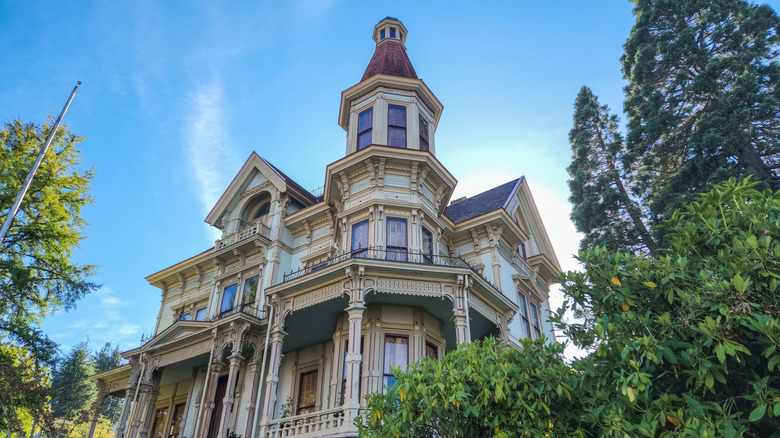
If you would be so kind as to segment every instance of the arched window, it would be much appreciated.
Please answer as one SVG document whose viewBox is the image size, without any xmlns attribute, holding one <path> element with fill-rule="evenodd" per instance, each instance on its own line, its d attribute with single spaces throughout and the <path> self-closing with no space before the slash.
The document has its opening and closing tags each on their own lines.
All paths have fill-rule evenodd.
<svg viewBox="0 0 780 438">
<path fill-rule="evenodd" d="M 257 196 L 247 203 L 242 214 L 242 227 L 248 224 L 253 223 L 269 214 L 271 203 L 271 197 L 269 193 L 265 192 Z"/>
</svg>

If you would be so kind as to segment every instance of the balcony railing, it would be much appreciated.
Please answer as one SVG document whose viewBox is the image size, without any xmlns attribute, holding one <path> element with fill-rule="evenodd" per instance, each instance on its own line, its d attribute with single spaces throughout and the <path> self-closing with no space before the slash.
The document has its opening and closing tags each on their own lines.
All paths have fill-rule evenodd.
<svg viewBox="0 0 780 438">
<path fill-rule="evenodd" d="M 305 414 L 273 420 L 269 423 L 265 438 L 274 438 L 293 437 L 303 438 L 328 436 L 349 431 L 349 429 L 354 429 L 351 419 L 347 419 L 347 414 L 343 408 L 339 407 L 334 409 Z"/>
<path fill-rule="evenodd" d="M 351 251 L 339 254 L 315 265 L 304 267 L 284 274 L 283 278 L 283 282 L 287 282 L 307 275 L 337 264 L 347 260 L 356 259 L 383 260 L 389 261 L 422 265 L 431 265 L 468 268 L 476 274 L 492 285 L 490 282 L 468 263 L 460 257 L 454 257 L 428 254 L 421 252 L 413 252 L 403 249 L 366 248 Z"/>
<path fill-rule="evenodd" d="M 230 234 L 221 239 L 216 241 L 216 250 L 220 250 L 254 236 L 258 235 L 266 238 L 270 238 L 270 228 L 263 223 L 259 221 L 249 227 Z"/>
<path fill-rule="evenodd" d="M 235 306 L 229 309 L 223 310 L 209 320 L 210 321 L 214 321 L 228 317 L 237 313 L 242 313 L 259 318 L 261 317 L 262 303 L 257 301 L 253 301 L 255 302 L 246 303 Z"/>
</svg>

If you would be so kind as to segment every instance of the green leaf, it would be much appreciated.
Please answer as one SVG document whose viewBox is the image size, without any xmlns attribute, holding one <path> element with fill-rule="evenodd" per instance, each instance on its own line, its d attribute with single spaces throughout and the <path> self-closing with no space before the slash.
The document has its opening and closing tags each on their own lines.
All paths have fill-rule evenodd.
<svg viewBox="0 0 780 438">
<path fill-rule="evenodd" d="M 754 422 L 756 422 L 760 420 L 764 415 L 766 411 L 766 405 L 762 405 L 757 407 L 750 413 L 749 417 L 749 421 Z"/>
</svg>

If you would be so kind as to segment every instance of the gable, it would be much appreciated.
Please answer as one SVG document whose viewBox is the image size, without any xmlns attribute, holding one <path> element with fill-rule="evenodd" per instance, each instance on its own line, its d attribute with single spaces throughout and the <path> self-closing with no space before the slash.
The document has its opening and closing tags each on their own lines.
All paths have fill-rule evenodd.
<svg viewBox="0 0 780 438">
<path fill-rule="evenodd" d="M 517 221 L 519 226 L 530 236 L 536 248 L 536 253 L 544 256 L 556 269 L 560 270 L 560 265 L 550 240 L 546 229 L 541 219 L 526 179 L 522 178 L 518 189 L 508 201 L 505 207 L 509 215 Z M 531 256 L 536 254 L 528 254 Z"/>
</svg>

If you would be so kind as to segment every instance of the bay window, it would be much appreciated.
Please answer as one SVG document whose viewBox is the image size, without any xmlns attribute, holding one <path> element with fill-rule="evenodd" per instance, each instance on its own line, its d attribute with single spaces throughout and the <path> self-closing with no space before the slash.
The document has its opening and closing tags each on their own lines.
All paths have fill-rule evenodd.
<svg viewBox="0 0 780 438">
<path fill-rule="evenodd" d="M 373 109 L 371 108 L 358 114 L 358 131 L 357 150 L 360 150 L 372 144 Z"/>
<path fill-rule="evenodd" d="M 231 314 L 233 309 L 235 300 L 235 296 L 237 289 L 238 284 L 234 284 L 227 287 L 223 290 L 223 294 L 222 299 L 220 310 L 220 316 L 227 316 Z"/>
<path fill-rule="evenodd" d="M 421 115 L 419 118 L 419 138 L 420 144 L 419 149 L 425 151 L 429 151 L 429 132 L 428 123 Z"/>
<path fill-rule="evenodd" d="M 434 263 L 433 256 L 434 255 L 433 248 L 433 237 L 431 231 L 423 227 L 422 230 L 422 241 L 423 263 L 432 264 Z"/>
<path fill-rule="evenodd" d="M 406 219 L 394 218 L 387 218 L 387 245 L 386 260 L 402 261 L 407 261 L 408 248 L 407 237 L 407 223 Z"/>
<path fill-rule="evenodd" d="M 385 335 L 384 354 L 383 387 L 388 388 L 392 387 L 396 380 L 392 373 L 392 367 L 396 367 L 405 372 L 408 364 L 408 338 L 403 336 L 399 336 Z"/>
<path fill-rule="evenodd" d="M 538 310 L 536 305 L 532 303 L 529 303 L 530 310 L 531 314 L 531 322 L 534 330 L 534 334 L 535 334 L 534 338 L 538 338 L 541 336 L 540 321 Z"/>
<path fill-rule="evenodd" d="M 519 311 L 521 323 L 524 331 L 523 335 L 530 338 L 532 336 L 530 326 L 529 319 L 528 315 L 527 302 L 526 298 L 524 294 L 518 292 L 518 297 Z"/>
<path fill-rule="evenodd" d="M 368 220 L 355 224 L 352 228 L 352 240 L 351 251 L 352 257 L 367 257 L 368 239 Z"/>
<path fill-rule="evenodd" d="M 406 107 L 402 106 L 390 105 L 388 107 L 388 134 L 387 145 L 393 147 L 406 148 Z"/>
<path fill-rule="evenodd" d="M 256 275 L 245 280 L 242 301 L 242 308 L 245 306 L 251 306 L 256 301 L 258 285 L 259 281 L 259 276 Z"/>
</svg>

